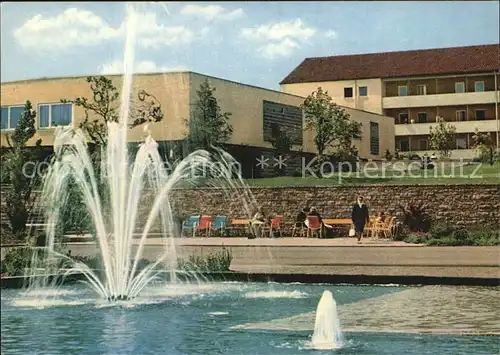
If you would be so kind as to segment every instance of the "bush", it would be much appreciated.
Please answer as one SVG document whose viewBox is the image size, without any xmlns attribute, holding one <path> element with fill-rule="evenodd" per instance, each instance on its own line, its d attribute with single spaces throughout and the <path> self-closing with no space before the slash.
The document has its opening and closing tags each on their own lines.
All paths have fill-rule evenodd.
<svg viewBox="0 0 500 355">
<path fill-rule="evenodd" d="M 431 246 L 489 246 L 500 245 L 500 232 L 492 230 L 484 229 L 467 230 L 462 228 L 458 229 L 445 225 L 440 225 L 433 227 L 430 233 L 411 233 L 399 239 L 409 243 L 414 243 L 425 244 Z"/>
<path fill-rule="evenodd" d="M 187 261 L 180 259 L 178 261 L 178 269 L 186 271 L 209 272 L 224 272 L 229 271 L 230 265 L 232 261 L 232 255 L 230 250 L 224 247 L 223 247 L 221 251 L 214 253 L 208 254 L 207 256 L 199 255 L 190 255 Z"/>
<path fill-rule="evenodd" d="M 426 233 L 429 231 L 431 222 L 430 216 L 425 212 L 425 208 L 423 204 L 416 205 L 412 204 L 408 204 L 405 208 L 401 204 L 399 207 L 403 213 L 403 223 L 407 229 L 411 232 L 422 232 Z"/>
<path fill-rule="evenodd" d="M 10 276 L 23 276 L 25 273 L 25 269 L 31 268 L 32 260 L 36 253 L 38 253 L 37 257 L 43 257 L 43 250 L 26 247 L 16 247 L 8 252 L 5 257 L 2 263 L 2 272 Z"/>
</svg>

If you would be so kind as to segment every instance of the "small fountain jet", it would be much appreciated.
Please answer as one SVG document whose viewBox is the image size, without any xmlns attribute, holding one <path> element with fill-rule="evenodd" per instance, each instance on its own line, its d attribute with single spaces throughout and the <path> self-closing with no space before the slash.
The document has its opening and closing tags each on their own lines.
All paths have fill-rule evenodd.
<svg viewBox="0 0 500 355">
<path fill-rule="evenodd" d="M 342 333 L 340 328 L 340 324 L 338 316 L 336 303 L 331 292 L 325 289 L 318 304 L 316 312 L 314 332 L 311 339 L 310 346 L 315 349 L 335 349 L 342 348 L 344 342 Z"/>
</svg>

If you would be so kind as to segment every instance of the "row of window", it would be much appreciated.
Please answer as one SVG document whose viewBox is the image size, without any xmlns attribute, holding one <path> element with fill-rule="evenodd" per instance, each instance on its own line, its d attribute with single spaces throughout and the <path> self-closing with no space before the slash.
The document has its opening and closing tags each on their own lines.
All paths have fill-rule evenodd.
<svg viewBox="0 0 500 355">
<path fill-rule="evenodd" d="M 470 149 L 470 145 L 467 137 L 457 136 L 455 139 L 455 149 Z M 396 145 L 396 149 L 403 152 L 407 152 L 410 151 L 410 147 L 409 140 L 400 140 Z M 430 145 L 428 139 L 418 139 L 417 141 L 418 151 L 425 151 L 430 150 Z M 414 144 L 412 144 L 413 150 L 417 150 Z M 412 139 L 412 143 L 416 140 Z"/>
<path fill-rule="evenodd" d="M 369 96 L 368 95 L 368 90 L 367 86 L 362 86 L 358 87 L 358 96 L 363 97 Z M 352 98 L 353 96 L 353 88 L 351 87 L 345 87 L 344 90 L 344 97 L 347 98 Z"/>
<path fill-rule="evenodd" d="M 71 125 L 73 116 L 73 108 L 72 104 L 60 103 L 55 103 L 53 104 L 39 104 L 37 113 L 38 119 L 38 128 L 51 128 L 57 126 L 64 126 Z M 1 116 L 0 129 L 16 129 L 19 120 L 24 111 L 24 105 L 16 105 L 14 106 L 1 106 Z"/>
<path fill-rule="evenodd" d="M 417 120 L 413 123 L 428 123 L 427 116 L 428 118 L 427 112 L 417 112 Z M 399 113 L 399 115 L 397 123 L 402 124 L 406 124 L 410 123 L 409 117 L 409 113 Z M 456 110 L 456 121 L 466 121 L 467 119 L 466 110 Z M 486 120 L 486 110 L 475 110 L 475 120 Z"/>
<path fill-rule="evenodd" d="M 485 92 L 485 85 L 484 81 L 475 81 L 474 86 L 475 92 Z M 465 93 L 465 82 L 461 81 L 455 83 L 455 93 Z M 398 96 L 409 96 L 408 85 L 403 85 L 398 87 Z M 427 95 L 427 86 L 424 84 L 420 85 L 417 85 L 417 95 Z M 368 90 L 367 86 L 359 86 L 358 89 L 358 96 L 363 97 L 368 96 Z M 352 87 L 344 87 L 344 98 L 352 98 L 354 93 Z"/>
<path fill-rule="evenodd" d="M 475 81 L 474 86 L 475 92 L 484 92 L 485 90 L 485 85 L 484 81 Z M 455 93 L 465 93 L 465 82 L 461 81 L 462 82 L 456 82 L 455 85 Z M 398 95 L 401 96 L 408 96 L 408 86 L 404 85 L 400 86 L 398 86 Z M 417 95 L 426 95 L 427 93 L 427 86 L 424 84 L 420 85 L 417 85 Z"/>
</svg>

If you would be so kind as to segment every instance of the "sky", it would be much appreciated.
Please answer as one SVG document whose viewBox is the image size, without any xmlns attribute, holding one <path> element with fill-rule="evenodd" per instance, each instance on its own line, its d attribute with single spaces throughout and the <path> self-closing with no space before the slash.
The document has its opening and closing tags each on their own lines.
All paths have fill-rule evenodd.
<svg viewBox="0 0 500 355">
<path fill-rule="evenodd" d="M 499 43 L 499 1 L 393 2 L 267 2 L 146 2 L 134 5 L 138 13 L 135 72 L 150 72 L 188 70 L 270 89 L 279 89 L 279 82 L 307 57 L 323 56 Z M 36 78 L 120 73 L 123 67 L 125 2 L 61 2 L 45 3 L 1 2 L 1 82 Z"/>
</svg>

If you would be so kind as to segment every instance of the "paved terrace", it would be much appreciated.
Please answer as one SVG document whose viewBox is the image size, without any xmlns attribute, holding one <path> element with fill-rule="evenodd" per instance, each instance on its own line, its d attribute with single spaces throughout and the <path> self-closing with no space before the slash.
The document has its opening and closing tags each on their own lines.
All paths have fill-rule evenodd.
<svg viewBox="0 0 500 355">
<path fill-rule="evenodd" d="M 473 247 L 468 246 L 458 247 L 433 247 L 376 239 L 366 239 L 359 245 L 354 238 L 341 238 L 333 239 L 279 238 L 275 239 L 265 238 L 254 239 L 240 238 L 174 238 L 177 255 L 184 258 L 191 254 L 206 254 L 218 251 L 223 246 L 231 248 L 233 259 L 230 270 L 253 273 L 339 275 L 406 276 L 483 278 L 500 278 L 500 246 Z M 147 238 L 143 256 L 149 259 L 155 258 L 164 251 L 164 243 L 169 240 L 160 238 Z M 81 241 L 68 244 L 73 254 L 92 255 L 97 251 L 94 243 Z"/>
</svg>

